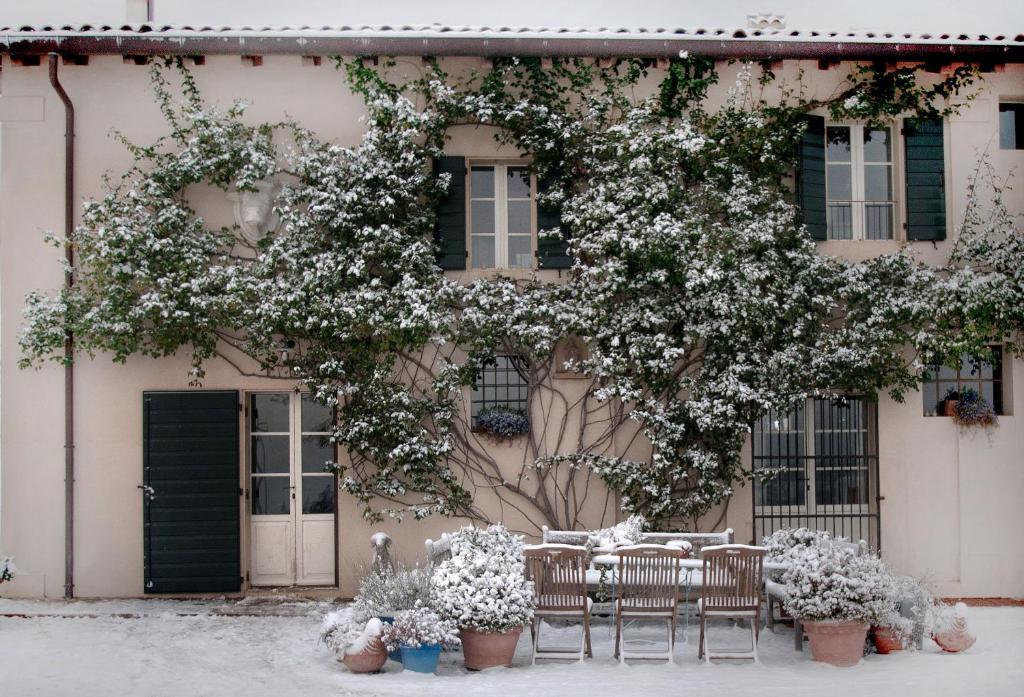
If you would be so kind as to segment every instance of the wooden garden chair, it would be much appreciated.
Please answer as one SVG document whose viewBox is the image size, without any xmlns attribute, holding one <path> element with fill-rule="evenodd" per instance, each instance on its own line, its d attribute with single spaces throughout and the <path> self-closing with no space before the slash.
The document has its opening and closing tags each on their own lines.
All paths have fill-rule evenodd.
<svg viewBox="0 0 1024 697">
<path fill-rule="evenodd" d="M 708 663 L 713 658 L 748 658 L 758 662 L 757 646 L 759 631 L 765 548 L 734 544 L 704 547 L 702 551 L 703 565 L 701 598 L 698 602 L 698 611 L 700 618 L 699 658 L 704 658 Z M 709 618 L 722 619 L 740 619 L 749 621 L 751 632 L 751 651 L 711 652 L 708 646 L 707 622 Z"/>
<path fill-rule="evenodd" d="M 679 596 L 681 561 L 688 553 L 683 550 L 656 544 L 641 544 L 619 547 L 615 552 L 619 559 L 616 605 L 616 655 L 622 663 L 628 658 L 665 658 L 671 662 L 673 658 Z M 638 621 L 664 621 L 668 625 L 667 652 L 648 651 L 626 652 L 623 622 Z"/>
<path fill-rule="evenodd" d="M 590 614 L 591 602 L 587 594 L 586 571 L 589 557 L 587 549 L 582 546 L 559 544 L 543 544 L 523 547 L 527 577 L 533 582 L 535 598 L 534 618 L 531 623 L 532 647 L 532 663 L 540 658 L 584 660 L 585 656 L 592 656 L 590 629 Z M 579 650 L 573 652 L 556 649 L 543 649 L 540 645 L 540 633 L 541 623 L 543 619 L 564 620 L 579 619 L 582 623 L 582 636 Z"/>
</svg>

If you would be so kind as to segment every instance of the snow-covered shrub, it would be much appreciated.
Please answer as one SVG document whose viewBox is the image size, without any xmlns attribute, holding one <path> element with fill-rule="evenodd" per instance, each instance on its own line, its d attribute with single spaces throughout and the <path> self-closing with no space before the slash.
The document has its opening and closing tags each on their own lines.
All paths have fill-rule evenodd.
<svg viewBox="0 0 1024 697">
<path fill-rule="evenodd" d="M 17 570 L 13 561 L 13 557 L 0 557 L 0 583 L 11 581 L 15 577 Z"/>
<path fill-rule="evenodd" d="M 454 622 L 442 619 L 437 613 L 428 607 L 422 605 L 413 609 L 405 610 L 396 615 L 392 624 L 385 625 L 381 637 L 388 651 L 394 651 L 403 646 L 414 648 L 432 645 L 453 646 L 459 644 L 458 629 Z"/>
<path fill-rule="evenodd" d="M 793 549 L 797 547 L 820 546 L 830 543 L 831 535 L 826 531 L 812 530 L 805 527 L 798 528 L 786 528 L 778 530 L 762 539 L 762 546 L 766 548 L 765 559 L 771 561 L 784 561 Z"/>
<path fill-rule="evenodd" d="M 415 566 L 409 567 L 401 563 L 396 563 L 391 567 L 367 573 L 361 580 L 355 602 L 356 612 L 367 618 L 377 616 L 393 616 L 396 612 L 415 608 L 417 603 L 429 601 L 431 590 L 431 579 L 429 570 Z"/>
<path fill-rule="evenodd" d="M 374 639 L 380 638 L 385 624 L 375 617 L 365 620 L 357 616 L 352 607 L 342 609 L 329 612 L 322 621 L 319 640 L 329 648 L 340 655 L 351 655 L 360 653 L 370 647 Z"/>
<path fill-rule="evenodd" d="M 441 617 L 455 623 L 458 627 L 493 632 L 504 632 L 523 627 L 532 619 L 534 602 L 532 582 L 526 581 L 522 538 L 512 534 L 502 525 L 493 525 L 485 529 L 466 527 L 450 536 L 452 557 L 437 566 L 433 576 L 434 604 Z"/>
<path fill-rule="evenodd" d="M 788 595 L 784 605 L 788 613 L 802 620 L 851 620 L 869 623 L 891 621 L 896 611 L 897 589 L 895 578 L 875 553 L 860 554 L 846 547 L 813 544 L 794 546 L 786 556 L 789 567 L 781 577 Z"/>
<path fill-rule="evenodd" d="M 649 527 L 644 516 L 640 514 L 635 514 L 623 521 L 610 527 L 595 531 L 591 536 L 592 546 L 603 547 L 637 544 L 642 541 L 643 534 Z"/>
<path fill-rule="evenodd" d="M 481 411 L 476 418 L 475 425 L 477 430 L 502 438 L 511 438 L 528 433 L 530 429 L 529 419 L 521 412 L 499 407 L 495 407 Z"/>
</svg>

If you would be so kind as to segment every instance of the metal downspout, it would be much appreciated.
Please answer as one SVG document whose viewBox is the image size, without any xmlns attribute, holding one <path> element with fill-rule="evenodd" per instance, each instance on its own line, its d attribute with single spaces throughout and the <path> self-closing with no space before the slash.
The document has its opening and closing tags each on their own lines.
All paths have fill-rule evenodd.
<svg viewBox="0 0 1024 697">
<path fill-rule="evenodd" d="M 65 454 L 65 575 L 64 598 L 74 598 L 74 475 L 75 470 L 74 441 L 74 367 L 73 362 L 74 338 L 70 330 L 65 333 L 64 350 Z M 73 275 L 74 253 L 71 241 L 74 224 L 74 105 L 58 80 L 58 53 L 49 53 L 49 81 L 63 103 L 65 111 L 65 154 L 64 221 L 65 257 L 67 265 L 64 282 L 66 288 L 72 288 L 74 280 Z"/>
</svg>

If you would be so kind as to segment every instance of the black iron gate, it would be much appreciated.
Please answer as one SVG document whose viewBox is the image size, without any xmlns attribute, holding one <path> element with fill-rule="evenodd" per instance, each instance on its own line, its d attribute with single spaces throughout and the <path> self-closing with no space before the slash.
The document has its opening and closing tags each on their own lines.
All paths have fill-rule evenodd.
<svg viewBox="0 0 1024 697">
<path fill-rule="evenodd" d="M 865 541 L 876 550 L 880 548 L 880 526 L 878 480 L 877 404 L 863 397 L 812 398 L 784 414 L 773 412 L 766 415 L 756 424 L 752 434 L 753 469 L 762 475 L 753 482 L 753 517 L 756 540 L 781 528 L 803 527 L 829 531 L 833 536 Z"/>
</svg>

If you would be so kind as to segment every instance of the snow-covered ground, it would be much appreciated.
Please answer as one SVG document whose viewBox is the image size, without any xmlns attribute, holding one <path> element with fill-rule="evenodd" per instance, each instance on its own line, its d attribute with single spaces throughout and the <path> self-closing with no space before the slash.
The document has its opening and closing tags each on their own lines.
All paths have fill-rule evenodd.
<svg viewBox="0 0 1024 697">
<path fill-rule="evenodd" d="M 644 661 L 621 667 L 612 658 L 612 641 L 606 620 L 593 627 L 595 658 L 582 664 L 551 663 L 530 666 L 527 633 L 519 642 L 515 668 L 465 673 L 458 653 L 445 654 L 437 677 L 403 672 L 398 664 L 388 662 L 385 675 L 350 675 L 316 640 L 320 617 L 327 605 L 321 602 L 219 602 L 153 600 L 58 603 L 0 600 L 0 614 L 23 614 L 29 617 L 0 617 L 0 695 L 102 697 L 219 696 L 332 696 L 458 697 L 530 695 L 560 697 L 601 694 L 618 697 L 674 695 L 772 695 L 829 697 L 899 695 L 995 697 L 1024 695 L 1024 608 L 972 608 L 968 619 L 979 640 L 966 654 L 943 654 L 930 642 L 923 651 L 868 656 L 857 667 L 842 669 L 811 662 L 808 652 L 794 652 L 790 628 L 762 632 L 759 665 L 738 662 L 704 665 L 696 659 L 696 626 L 691 622 L 677 648 L 675 665 Z M 714 635 L 739 644 L 744 632 Z"/>
</svg>

